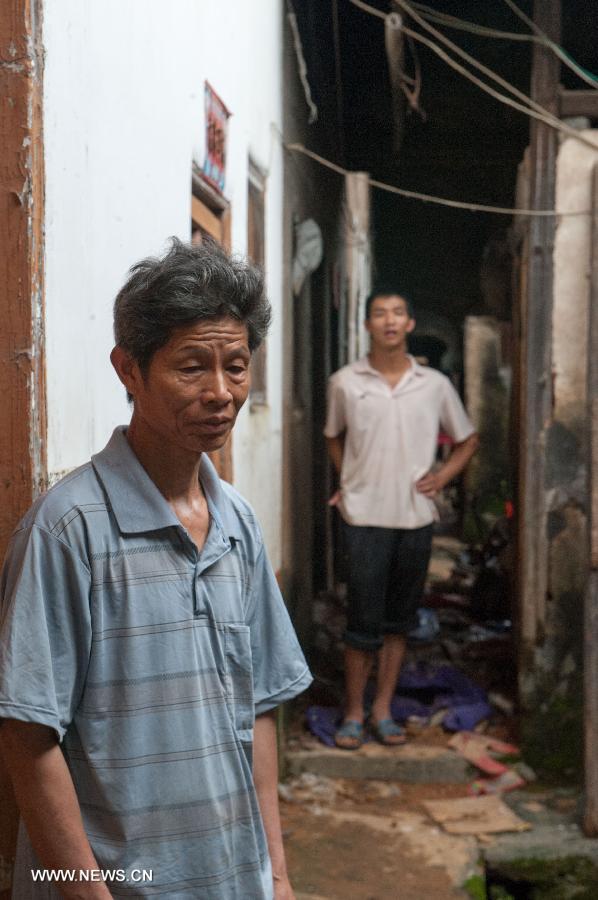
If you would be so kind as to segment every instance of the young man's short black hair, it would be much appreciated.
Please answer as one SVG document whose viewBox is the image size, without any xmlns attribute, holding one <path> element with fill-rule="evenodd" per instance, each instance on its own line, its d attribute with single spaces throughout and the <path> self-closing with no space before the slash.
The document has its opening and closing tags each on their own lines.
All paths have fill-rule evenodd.
<svg viewBox="0 0 598 900">
<path fill-rule="evenodd" d="M 409 297 L 403 290 L 391 285 L 380 285 L 370 292 L 366 300 L 365 315 L 366 320 L 370 318 L 371 307 L 374 300 L 378 298 L 384 298 L 394 296 L 400 297 L 405 302 L 410 318 L 415 318 L 413 305 Z"/>
</svg>

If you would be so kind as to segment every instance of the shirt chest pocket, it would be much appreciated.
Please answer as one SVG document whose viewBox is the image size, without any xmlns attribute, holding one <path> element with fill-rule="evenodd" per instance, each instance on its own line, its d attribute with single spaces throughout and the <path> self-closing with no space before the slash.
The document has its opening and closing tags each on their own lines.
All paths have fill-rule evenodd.
<svg viewBox="0 0 598 900">
<path fill-rule="evenodd" d="M 384 417 L 387 412 L 387 405 L 384 398 L 376 394 L 367 391 L 363 391 L 354 398 L 348 417 L 349 428 L 357 432 L 369 431 L 377 427 Z"/>
<path fill-rule="evenodd" d="M 228 624 L 223 626 L 224 633 L 225 677 L 226 697 L 231 717 L 235 728 L 241 740 L 248 741 L 252 740 L 252 732 L 254 721 L 253 682 L 250 627 L 242 624 Z"/>
</svg>

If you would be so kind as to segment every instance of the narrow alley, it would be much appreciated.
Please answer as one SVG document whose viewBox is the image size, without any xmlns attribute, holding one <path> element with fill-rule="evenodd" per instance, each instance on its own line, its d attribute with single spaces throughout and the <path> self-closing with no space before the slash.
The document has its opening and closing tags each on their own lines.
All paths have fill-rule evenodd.
<svg viewBox="0 0 598 900">
<path fill-rule="evenodd" d="M 12 0 L 0 5 L 0 547 L 4 568 L 0 583 L 0 900 L 89 900 L 154 896 L 185 900 L 595 900 L 598 886 L 598 14 L 596 0 L 205 0 Z M 156 883 L 134 885 L 130 873 L 147 869 Z"/>
</svg>

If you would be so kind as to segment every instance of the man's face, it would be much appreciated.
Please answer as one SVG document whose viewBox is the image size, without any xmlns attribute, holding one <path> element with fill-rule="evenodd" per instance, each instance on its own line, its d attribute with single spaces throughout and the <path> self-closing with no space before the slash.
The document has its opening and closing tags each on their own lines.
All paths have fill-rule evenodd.
<svg viewBox="0 0 598 900">
<path fill-rule="evenodd" d="M 135 362 L 130 367 L 131 384 L 125 383 L 134 398 L 134 418 L 162 437 L 165 443 L 196 453 L 215 450 L 223 446 L 234 424 L 236 417 L 248 394 L 250 382 L 249 369 L 250 356 L 246 326 L 233 318 L 226 317 L 201 321 L 175 330 L 167 343 L 155 353 L 146 372 L 142 374 Z"/>
<path fill-rule="evenodd" d="M 405 340 L 407 335 L 412 332 L 415 326 L 415 320 L 410 316 L 407 302 L 399 295 L 377 297 L 372 301 L 368 318 L 365 323 L 366 329 L 370 333 L 372 344 L 381 349 L 393 349 L 401 345 Z"/>
</svg>

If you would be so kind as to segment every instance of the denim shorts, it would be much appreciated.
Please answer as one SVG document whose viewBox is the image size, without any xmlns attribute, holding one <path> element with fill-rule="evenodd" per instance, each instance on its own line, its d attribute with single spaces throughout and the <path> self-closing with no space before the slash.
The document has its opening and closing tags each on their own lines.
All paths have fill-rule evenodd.
<svg viewBox="0 0 598 900">
<path fill-rule="evenodd" d="M 380 648 L 385 634 L 405 635 L 418 626 L 417 610 L 421 603 L 431 552 L 433 524 L 414 529 L 391 529 L 376 527 L 355 526 L 342 523 L 347 567 L 347 627 L 344 637 L 346 645 L 363 650 L 376 650 Z"/>
</svg>

